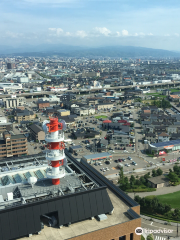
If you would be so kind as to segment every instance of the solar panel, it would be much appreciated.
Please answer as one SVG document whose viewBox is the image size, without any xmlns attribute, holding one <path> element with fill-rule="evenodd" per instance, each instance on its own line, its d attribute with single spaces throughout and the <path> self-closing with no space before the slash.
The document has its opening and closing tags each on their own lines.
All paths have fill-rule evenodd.
<svg viewBox="0 0 180 240">
<path fill-rule="evenodd" d="M 4 186 L 7 185 L 12 184 L 16 183 L 15 182 L 11 176 L 5 175 L 7 176 L 2 177 L 1 179 Z"/>
<path fill-rule="evenodd" d="M 28 180 L 29 177 L 36 177 L 36 175 L 32 172 L 28 172 L 24 173 L 25 178 Z"/>
<path fill-rule="evenodd" d="M 173 140 L 165 142 L 155 143 L 157 144 L 151 144 L 152 146 L 159 147 L 170 146 L 171 145 L 180 144 L 180 139 L 176 140 Z"/>
<path fill-rule="evenodd" d="M 13 177 L 16 183 L 21 183 L 22 181 L 22 179 L 20 175 L 19 174 L 15 174 L 14 176 L 13 174 Z"/>
<path fill-rule="evenodd" d="M 27 173 L 24 173 L 25 178 L 27 179 L 32 176 L 30 172 L 25 172 Z"/>
<path fill-rule="evenodd" d="M 38 178 L 40 179 L 44 178 L 44 177 L 43 173 L 39 170 L 38 169 L 35 173 Z"/>
</svg>

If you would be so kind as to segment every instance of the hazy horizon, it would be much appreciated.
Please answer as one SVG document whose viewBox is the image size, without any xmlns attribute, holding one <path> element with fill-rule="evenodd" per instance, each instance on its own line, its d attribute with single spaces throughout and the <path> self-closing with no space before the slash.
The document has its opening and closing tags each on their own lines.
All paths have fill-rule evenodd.
<svg viewBox="0 0 180 240">
<path fill-rule="evenodd" d="M 74 46 L 96 47 L 105 46 L 133 46 L 167 50 L 180 51 L 179 41 L 180 37 L 180 30 L 178 25 L 179 21 L 180 2 L 176 0 L 169 1 L 165 0 L 153 1 L 141 0 L 136 1 L 130 0 L 53 0 L 1 0 L 0 5 L 0 13 L 1 17 L 0 34 L 1 34 L 0 45 L 4 45 L 14 47 L 18 47 L 28 45 L 37 46 L 43 44 L 64 44 Z"/>
</svg>

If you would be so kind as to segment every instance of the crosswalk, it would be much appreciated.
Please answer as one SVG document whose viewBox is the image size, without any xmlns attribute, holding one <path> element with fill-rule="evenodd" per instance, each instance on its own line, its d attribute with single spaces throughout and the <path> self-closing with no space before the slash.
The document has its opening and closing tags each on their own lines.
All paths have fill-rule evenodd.
<svg viewBox="0 0 180 240">
<path fill-rule="evenodd" d="M 155 240 L 166 240 L 166 238 L 158 236 L 157 237 L 156 235 Z"/>
</svg>

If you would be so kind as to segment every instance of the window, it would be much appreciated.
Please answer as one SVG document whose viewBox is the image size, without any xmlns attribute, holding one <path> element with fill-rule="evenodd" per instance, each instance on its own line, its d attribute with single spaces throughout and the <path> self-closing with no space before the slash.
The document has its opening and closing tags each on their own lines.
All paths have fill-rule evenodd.
<svg viewBox="0 0 180 240">
<path fill-rule="evenodd" d="M 119 240 L 126 240 L 125 234 L 124 236 L 119 237 Z M 130 238 L 130 240 L 131 240 L 131 239 Z"/>
<path fill-rule="evenodd" d="M 130 240 L 133 240 L 133 233 L 131 233 L 130 236 Z"/>
</svg>

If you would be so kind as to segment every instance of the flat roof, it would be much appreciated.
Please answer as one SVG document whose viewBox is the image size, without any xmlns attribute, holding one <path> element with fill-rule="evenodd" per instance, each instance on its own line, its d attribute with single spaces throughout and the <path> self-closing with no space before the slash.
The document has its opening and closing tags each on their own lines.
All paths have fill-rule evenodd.
<svg viewBox="0 0 180 240">
<path fill-rule="evenodd" d="M 112 157 L 112 155 L 106 152 L 104 153 L 99 153 L 95 154 L 85 155 L 84 158 L 89 159 L 95 159 L 108 157 Z"/>
<path fill-rule="evenodd" d="M 26 138 L 24 134 L 20 134 L 16 135 L 11 135 L 11 139 L 17 139 Z"/>
<path fill-rule="evenodd" d="M 85 234 L 102 229 L 132 220 L 131 216 L 127 214 L 127 210 L 130 208 L 112 192 L 108 189 L 107 191 L 114 208 L 114 211 L 112 215 L 107 214 L 107 219 L 103 221 L 99 221 L 95 219 L 91 220 L 85 220 L 69 225 L 69 227 L 62 227 L 61 229 L 55 228 L 51 228 L 46 226 L 45 225 L 43 230 L 40 235 L 33 235 L 33 240 L 39 240 L 39 236 L 41 239 L 48 240 L 51 238 L 60 240 L 69 239 Z M 26 237 L 22 238 L 20 239 L 24 240 L 28 238 Z"/>
<path fill-rule="evenodd" d="M 176 145 L 180 144 L 180 139 L 176 140 L 174 140 L 170 141 L 157 143 L 153 144 L 149 144 L 152 146 L 156 147 L 157 148 L 164 147 L 172 145 Z"/>
</svg>

